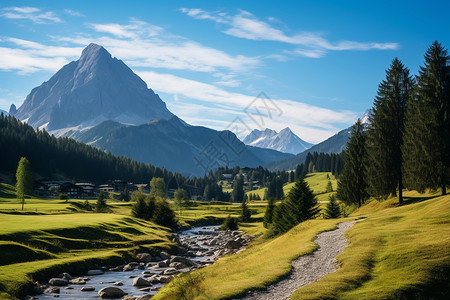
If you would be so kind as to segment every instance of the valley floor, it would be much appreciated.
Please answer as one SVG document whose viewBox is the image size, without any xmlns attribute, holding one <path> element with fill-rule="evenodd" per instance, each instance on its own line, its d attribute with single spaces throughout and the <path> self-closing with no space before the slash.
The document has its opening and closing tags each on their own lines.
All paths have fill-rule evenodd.
<svg viewBox="0 0 450 300">
<path fill-rule="evenodd" d="M 446 299 L 449 293 L 450 255 L 450 195 L 424 197 L 412 192 L 408 194 L 406 205 L 398 206 L 396 198 L 380 202 L 373 200 L 352 214 L 350 219 L 365 218 L 365 220 L 352 227 L 346 234 L 350 244 L 337 259 L 339 267 L 338 271 L 327 275 L 317 282 L 305 286 L 295 291 L 290 299 L 412 299 L 421 298 Z M 189 295 L 189 299 L 227 299 L 241 296 L 254 289 L 263 289 L 286 277 L 292 269 L 291 262 L 298 257 L 312 252 L 318 247 L 313 241 L 318 233 L 336 228 L 336 224 L 350 218 L 329 220 L 311 220 L 300 224 L 287 233 L 274 239 L 261 240 L 244 252 L 221 259 L 215 264 L 200 271 L 189 274 L 189 278 L 178 278 L 161 290 L 155 299 L 175 299 L 182 293 Z M 184 282 L 196 282 L 187 286 Z"/>
</svg>

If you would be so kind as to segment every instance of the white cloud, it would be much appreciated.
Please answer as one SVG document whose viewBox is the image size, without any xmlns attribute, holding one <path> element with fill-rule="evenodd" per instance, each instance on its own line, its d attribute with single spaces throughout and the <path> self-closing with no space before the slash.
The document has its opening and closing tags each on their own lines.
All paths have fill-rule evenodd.
<svg viewBox="0 0 450 300">
<path fill-rule="evenodd" d="M 236 116 L 245 119 L 249 127 L 256 128 L 261 125 L 278 130 L 283 129 L 287 124 L 304 139 L 314 143 L 319 142 L 331 136 L 340 129 L 339 125 L 349 126 L 357 118 L 356 114 L 350 111 L 336 111 L 286 99 L 275 99 L 275 103 L 281 110 L 282 116 L 278 117 L 273 114 L 271 118 L 266 114 L 263 124 L 257 124 L 248 117 L 244 110 L 256 97 L 237 93 L 233 93 L 213 85 L 168 74 L 162 74 L 154 72 L 143 71 L 137 73 L 157 92 L 163 92 L 169 94 L 176 94 L 180 102 L 174 105 L 168 103 L 169 108 L 175 113 L 197 125 L 204 124 L 204 116 L 208 116 L 210 120 L 217 116 L 216 122 L 211 123 L 213 127 L 220 130 L 226 128 L 217 125 L 229 124 Z M 192 99 L 203 103 L 192 108 Z"/>
<path fill-rule="evenodd" d="M 38 24 L 53 23 L 59 23 L 63 21 L 54 13 L 50 11 L 44 12 L 40 8 L 30 7 L 8 7 L 1 10 L 0 15 L 8 19 L 20 19 L 29 20 L 33 22 Z"/>
<path fill-rule="evenodd" d="M 16 48 L 0 47 L 0 69 L 10 71 L 15 70 L 22 74 L 32 73 L 41 70 L 52 71 L 56 71 L 66 64 L 72 59 L 77 58 L 83 49 L 80 47 L 61 47 L 47 46 L 39 43 L 15 38 L 5 38 L 4 41 L 11 43 L 21 48 Z"/>
<path fill-rule="evenodd" d="M 129 24 L 125 25 L 115 23 L 105 24 L 87 24 L 97 32 L 105 35 L 94 37 L 90 36 L 72 37 L 55 37 L 54 39 L 59 42 L 69 42 L 73 44 L 84 45 L 94 42 L 102 45 L 115 56 L 120 58 L 127 62 L 130 66 L 137 67 L 146 67 L 176 69 L 203 72 L 215 72 L 219 70 L 225 71 L 242 72 L 255 67 L 261 64 L 260 58 L 241 55 L 232 55 L 220 50 L 202 45 L 191 40 L 165 32 L 163 28 L 133 19 Z"/>
<path fill-rule="evenodd" d="M 291 52 L 300 55 L 313 58 L 318 58 L 324 56 L 327 51 L 334 51 L 357 50 L 361 51 L 372 50 L 394 50 L 399 48 L 398 43 L 368 43 L 345 40 L 333 43 L 324 38 L 321 34 L 313 32 L 303 32 L 298 34 L 290 35 L 279 29 L 275 28 L 270 24 L 259 19 L 248 11 L 240 11 L 238 14 L 232 15 L 221 12 L 209 12 L 196 8 L 193 9 L 183 8 L 180 11 L 196 19 L 205 19 L 214 21 L 225 26 L 230 27 L 222 31 L 226 34 L 237 37 L 246 39 L 264 41 L 273 41 L 285 43 L 302 47 Z M 269 21 L 274 22 L 275 19 L 269 17 Z"/>
<path fill-rule="evenodd" d="M 0 69 L 7 70 L 17 70 L 22 73 L 28 73 L 40 70 L 56 70 L 71 60 L 76 59 L 80 55 L 82 48 L 93 42 L 97 43 L 103 46 L 115 56 L 123 60 L 132 67 L 146 67 L 185 70 L 200 72 L 244 72 L 261 64 L 260 58 L 241 55 L 231 55 L 223 51 L 202 45 L 191 40 L 165 32 L 163 28 L 134 19 L 125 25 L 113 23 L 109 24 L 86 24 L 101 36 L 85 35 L 76 37 L 53 37 L 55 42 L 70 44 L 70 46 L 62 47 L 55 47 L 15 38 L 3 38 L 0 42 L 2 53 L 8 55 L 0 58 L 1 64 Z M 222 85 L 236 86 L 237 82 L 230 80 L 223 80 Z M 13 43 L 17 48 L 9 47 L 1 43 Z"/>
<path fill-rule="evenodd" d="M 82 14 L 82 13 L 75 11 L 71 9 L 64 9 L 64 12 L 72 16 L 79 17 L 83 17 L 86 16 Z"/>
</svg>

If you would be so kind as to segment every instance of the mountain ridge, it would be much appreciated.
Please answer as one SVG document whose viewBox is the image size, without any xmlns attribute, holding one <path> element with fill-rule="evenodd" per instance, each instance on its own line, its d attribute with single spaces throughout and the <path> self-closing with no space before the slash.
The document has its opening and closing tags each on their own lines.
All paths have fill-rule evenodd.
<svg viewBox="0 0 450 300">
<path fill-rule="evenodd" d="M 248 135 L 242 141 L 247 145 L 263 148 L 276 150 L 281 152 L 294 154 L 294 155 L 302 152 L 314 145 L 304 141 L 292 132 L 288 126 L 279 132 L 268 128 L 263 131 L 255 129 Z"/>
</svg>

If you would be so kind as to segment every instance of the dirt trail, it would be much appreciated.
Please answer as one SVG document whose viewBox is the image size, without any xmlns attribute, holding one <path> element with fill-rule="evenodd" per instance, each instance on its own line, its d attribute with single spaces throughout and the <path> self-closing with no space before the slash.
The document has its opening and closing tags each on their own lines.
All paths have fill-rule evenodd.
<svg viewBox="0 0 450 300">
<path fill-rule="evenodd" d="M 289 277 L 270 286 L 266 290 L 249 292 L 247 295 L 239 299 L 252 300 L 282 300 L 287 299 L 298 289 L 306 285 L 319 280 L 327 274 L 337 271 L 337 265 L 336 256 L 342 253 L 347 244 L 347 240 L 344 235 L 345 231 L 352 227 L 355 222 L 347 222 L 339 223 L 336 230 L 325 232 L 318 234 L 314 242 L 318 244 L 319 248 L 311 254 L 300 257 L 292 262 L 293 268 Z"/>
</svg>

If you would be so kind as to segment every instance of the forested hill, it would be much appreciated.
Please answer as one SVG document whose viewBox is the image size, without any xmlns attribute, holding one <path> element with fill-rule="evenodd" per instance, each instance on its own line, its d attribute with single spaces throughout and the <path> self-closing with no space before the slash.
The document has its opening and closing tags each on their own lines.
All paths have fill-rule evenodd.
<svg viewBox="0 0 450 300">
<path fill-rule="evenodd" d="M 23 156 L 27 157 L 35 174 L 41 177 L 54 179 L 58 178 L 80 181 L 87 181 L 95 183 L 103 183 L 108 180 L 119 179 L 136 182 L 147 182 L 154 176 L 167 178 L 180 174 L 173 174 L 164 169 L 158 168 L 149 164 L 140 163 L 132 159 L 120 156 L 115 156 L 88 145 L 81 143 L 69 138 L 58 138 L 51 136 L 45 131 L 35 130 L 30 126 L 17 120 L 13 117 L 0 114 L 0 173 L 9 176 L 12 181 L 19 159 Z"/>
</svg>

